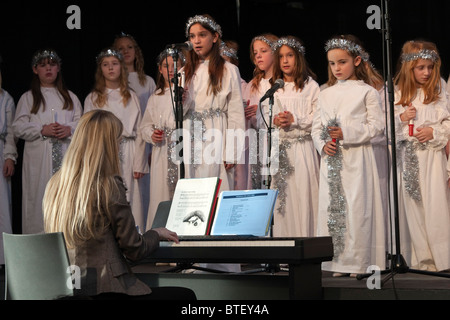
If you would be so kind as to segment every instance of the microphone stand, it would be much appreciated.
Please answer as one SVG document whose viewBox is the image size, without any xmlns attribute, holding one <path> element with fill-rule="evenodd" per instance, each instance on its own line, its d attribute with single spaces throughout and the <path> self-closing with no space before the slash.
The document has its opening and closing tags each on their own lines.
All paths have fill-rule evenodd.
<svg viewBox="0 0 450 320">
<path fill-rule="evenodd" d="M 392 172 L 394 217 L 395 239 L 395 254 L 387 255 L 391 260 L 390 270 L 382 270 L 381 274 L 389 273 L 381 282 L 382 286 L 391 278 L 398 273 L 402 274 L 407 272 L 421 274 L 450 278 L 450 274 L 447 274 L 422 270 L 417 270 L 409 268 L 401 252 L 399 222 L 398 201 L 397 166 L 396 151 L 395 123 L 394 110 L 394 91 L 392 65 L 392 53 L 391 48 L 392 42 L 389 21 L 390 23 L 389 8 L 389 0 L 381 0 L 381 12 L 383 24 L 382 30 L 383 34 L 383 40 L 385 41 L 387 78 L 388 84 L 389 109 L 390 115 L 391 154 L 392 158 L 391 162 Z M 373 274 L 362 274 L 357 276 L 358 280 L 371 276 Z"/>
<path fill-rule="evenodd" d="M 272 94 L 269 98 L 269 116 L 268 133 L 267 142 L 268 146 L 267 155 L 267 163 L 266 165 L 268 170 L 268 174 L 267 179 L 263 182 L 266 187 L 266 189 L 270 189 L 272 180 L 271 171 L 270 173 L 271 163 L 271 158 L 272 138 L 272 129 L 273 129 L 272 125 L 273 113 L 274 97 Z"/>
<path fill-rule="evenodd" d="M 174 77 L 172 81 L 174 85 L 175 117 L 176 125 L 177 132 L 179 133 L 178 142 L 181 146 L 179 155 L 180 157 L 179 173 L 180 179 L 185 178 L 184 151 L 183 153 L 183 112 L 182 97 L 184 89 L 179 86 L 178 64 L 179 54 L 178 49 L 174 48 L 172 55 L 171 53 L 174 63 Z"/>
<path fill-rule="evenodd" d="M 265 125 L 268 127 L 267 148 L 268 146 L 267 155 L 267 162 L 266 166 L 268 170 L 268 174 L 267 178 L 264 182 L 266 189 L 270 189 L 272 180 L 272 176 L 270 171 L 271 165 L 271 160 L 272 138 L 272 128 L 273 130 L 272 123 L 273 112 L 274 98 L 273 93 L 269 98 L 269 123 Z M 262 272 L 266 272 L 272 274 L 280 271 L 280 265 L 271 263 L 266 265 L 262 268 L 259 268 L 254 270 L 244 271 L 240 274 L 248 274 Z M 273 238 L 273 231 L 274 221 L 275 215 L 273 214 L 271 223 L 270 234 L 270 238 Z M 264 115 L 261 108 L 261 100 L 259 103 L 259 109 L 261 110 L 263 121 L 264 119 Z"/>
</svg>

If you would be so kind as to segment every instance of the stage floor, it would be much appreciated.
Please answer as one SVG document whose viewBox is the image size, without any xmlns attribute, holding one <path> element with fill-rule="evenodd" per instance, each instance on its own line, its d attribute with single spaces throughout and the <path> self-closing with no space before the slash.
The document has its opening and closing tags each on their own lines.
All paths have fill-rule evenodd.
<svg viewBox="0 0 450 320">
<path fill-rule="evenodd" d="M 365 278 L 360 280 L 350 277 L 333 277 L 331 272 L 322 271 L 322 284 L 324 296 L 324 300 L 450 300 L 450 278 L 437 276 L 426 275 L 409 272 L 393 274 L 389 272 L 381 274 L 378 279 L 370 278 Z M 137 273 L 163 273 L 172 267 L 167 265 L 160 265 L 146 264 L 136 266 L 132 269 Z M 264 271 L 260 272 L 251 273 L 252 276 L 263 276 L 265 282 L 268 276 L 281 277 L 288 277 L 287 271 L 281 271 L 274 273 Z M 242 271 L 246 272 L 260 269 L 262 265 L 253 265 L 247 264 L 242 266 Z M 190 270 L 186 272 L 191 272 L 194 270 Z"/>
<path fill-rule="evenodd" d="M 380 275 L 380 281 L 386 280 L 380 288 L 370 289 L 368 287 L 372 287 L 378 283 L 368 278 L 360 280 L 349 277 L 333 277 L 330 272 L 322 272 L 322 284 L 324 295 L 324 300 L 450 300 L 450 278 L 419 274 L 409 272 L 396 274 L 391 277 L 391 274 L 384 274 Z M 261 276 L 262 281 L 266 281 L 275 276 L 274 280 L 288 277 L 287 271 L 281 271 L 273 273 L 264 271 L 260 272 L 261 265 L 242 265 L 242 271 L 258 271 L 254 273 L 250 273 L 249 277 L 256 279 Z M 173 266 L 167 265 L 144 264 L 133 267 L 134 272 L 141 275 L 150 274 L 163 274 Z M 4 289 L 5 285 L 4 266 L 0 270 L 0 300 L 4 300 Z M 230 274 L 220 276 L 215 273 L 214 277 L 226 277 Z M 276 285 L 285 283 L 281 281 Z M 235 275 L 232 281 L 236 281 Z"/>
</svg>

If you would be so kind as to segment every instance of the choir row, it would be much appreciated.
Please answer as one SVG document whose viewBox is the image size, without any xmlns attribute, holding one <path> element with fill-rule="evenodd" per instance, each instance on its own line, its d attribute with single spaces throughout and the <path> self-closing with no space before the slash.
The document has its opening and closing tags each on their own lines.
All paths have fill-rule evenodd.
<svg viewBox="0 0 450 320">
<path fill-rule="evenodd" d="M 402 49 L 401 67 L 395 77 L 395 102 L 394 113 L 398 158 L 394 165 L 398 174 L 398 186 L 392 186 L 389 123 L 389 107 L 385 93 L 385 81 L 370 63 L 370 57 L 357 38 L 351 35 L 333 37 L 324 45 L 328 61 L 329 81 L 320 87 L 305 58 L 305 48 L 300 39 L 292 36 L 278 37 L 272 34 L 262 34 L 252 39 L 250 55 L 255 66 L 253 79 L 247 83 L 241 78 L 237 64 L 237 48 L 221 40 L 222 28 L 208 14 L 189 18 L 185 33 L 192 46 L 191 51 L 165 50 L 159 54 L 157 82 L 143 72 L 143 55 L 134 38 L 126 33 L 118 36 L 111 47 L 98 54 L 95 86 L 82 105 L 78 98 L 65 87 L 61 77 L 59 56 L 53 50 L 41 50 L 33 57 L 32 68 L 34 76 L 30 90 L 19 99 L 16 112 L 12 98 L 4 90 L 0 95 L 1 119 L 4 126 L 0 141 L 4 157 L 1 161 L 6 178 L 12 174 L 17 154 L 15 144 L 17 137 L 25 141 L 22 171 L 22 233 L 44 232 L 42 201 L 48 180 L 59 168 L 81 115 L 95 109 L 103 109 L 114 113 L 124 125 L 119 147 L 121 171 L 136 224 L 141 231 L 150 230 L 159 202 L 171 199 L 180 174 L 177 143 L 172 134 L 177 129 L 173 79 L 180 70 L 183 89 L 177 98 L 182 101 L 184 140 L 184 178 L 217 177 L 222 179 L 221 190 L 275 188 L 280 192 L 274 214 L 273 235 L 277 237 L 306 237 L 332 235 L 334 247 L 334 260 L 323 264 L 323 269 L 340 274 L 365 273 L 368 266 L 386 267 L 386 253 L 393 244 L 389 234 L 392 192 L 398 191 L 403 255 L 412 267 L 433 271 L 450 269 L 450 214 L 446 148 L 450 133 L 450 118 L 445 83 L 439 73 L 441 61 L 435 44 L 422 41 L 407 41 Z M 241 149 L 225 133 L 230 130 L 245 133 L 253 130 L 258 133 L 257 148 L 254 140 L 247 141 Z M 7 179 L 2 179 L 2 216 L 10 217 L 10 191 Z M 277 160 L 277 169 L 268 177 L 264 169 L 267 154 Z M 264 99 L 264 94 L 274 87 L 277 79 L 283 79 L 281 87 Z M 3 228 L 8 232 L 9 219 Z"/>
</svg>

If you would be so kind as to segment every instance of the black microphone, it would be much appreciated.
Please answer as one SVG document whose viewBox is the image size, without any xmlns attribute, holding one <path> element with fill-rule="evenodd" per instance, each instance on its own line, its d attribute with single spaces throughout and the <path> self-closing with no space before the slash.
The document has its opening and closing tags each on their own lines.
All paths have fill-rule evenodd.
<svg viewBox="0 0 450 320">
<path fill-rule="evenodd" d="M 193 49 L 193 46 L 191 42 L 189 41 L 185 41 L 187 42 L 181 43 L 171 44 L 166 46 L 166 49 L 183 49 L 189 51 Z"/>
<path fill-rule="evenodd" d="M 267 91 L 264 96 L 260 99 L 260 103 L 261 102 L 272 96 L 277 90 L 284 87 L 284 81 L 281 79 L 277 79 L 270 89 L 268 90 Z"/>
</svg>

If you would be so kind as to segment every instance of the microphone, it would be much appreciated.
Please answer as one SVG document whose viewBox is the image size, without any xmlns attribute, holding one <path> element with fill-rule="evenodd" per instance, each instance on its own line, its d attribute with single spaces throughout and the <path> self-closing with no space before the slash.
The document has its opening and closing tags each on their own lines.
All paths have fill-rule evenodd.
<svg viewBox="0 0 450 320">
<path fill-rule="evenodd" d="M 270 89 L 268 90 L 267 91 L 264 96 L 260 99 L 260 103 L 261 102 L 272 96 L 277 90 L 284 87 L 284 81 L 281 79 L 277 79 Z"/>
<path fill-rule="evenodd" d="M 166 46 L 166 49 L 183 49 L 189 51 L 193 49 L 193 46 L 191 42 L 189 41 L 185 41 L 187 42 L 181 43 L 171 44 Z"/>
<path fill-rule="evenodd" d="M 409 125 L 408 123 L 409 129 L 409 136 L 413 136 L 414 128 L 414 120 L 412 119 L 410 120 L 409 121 Z"/>
</svg>

